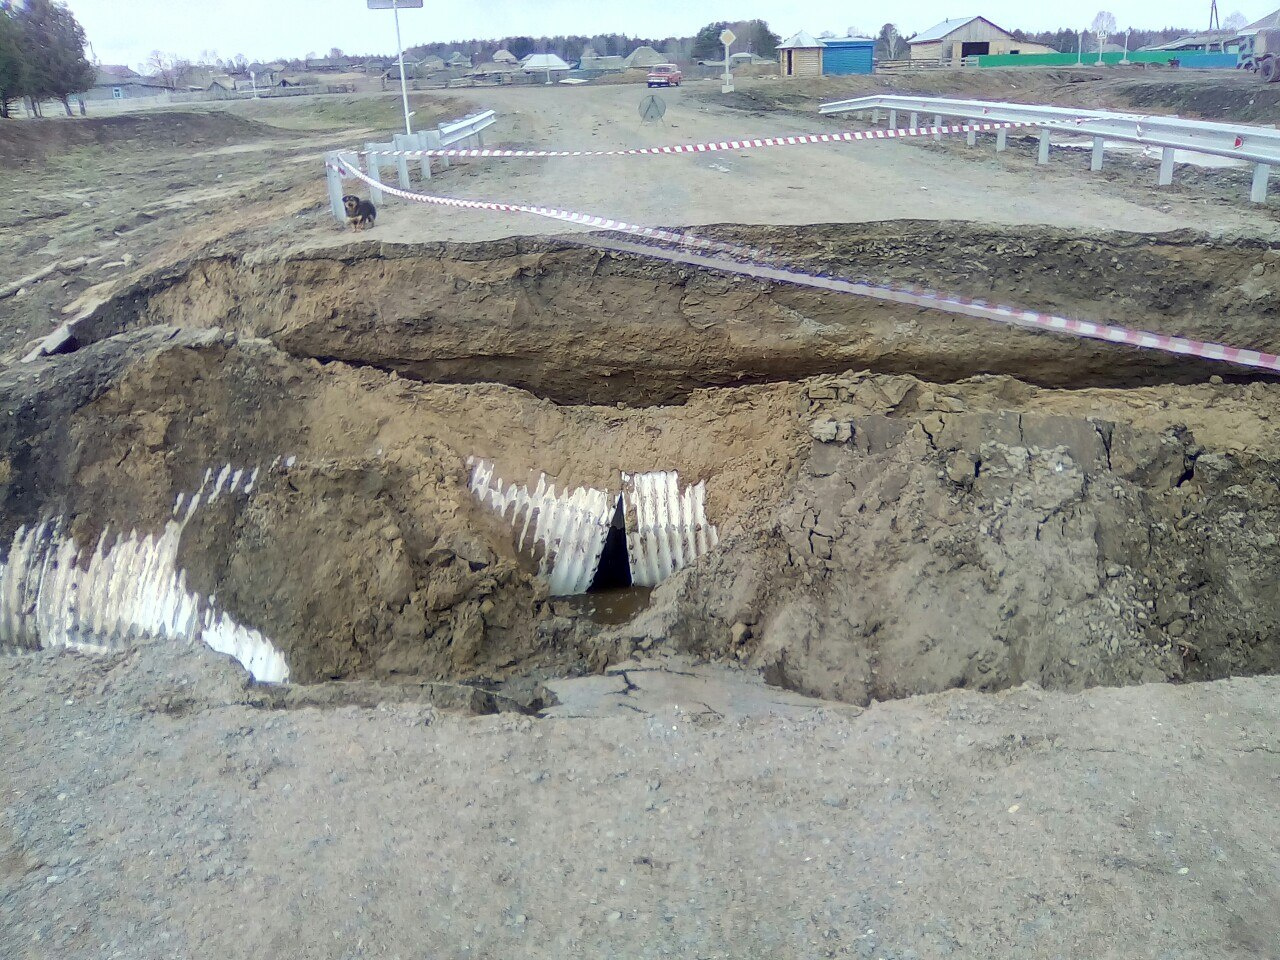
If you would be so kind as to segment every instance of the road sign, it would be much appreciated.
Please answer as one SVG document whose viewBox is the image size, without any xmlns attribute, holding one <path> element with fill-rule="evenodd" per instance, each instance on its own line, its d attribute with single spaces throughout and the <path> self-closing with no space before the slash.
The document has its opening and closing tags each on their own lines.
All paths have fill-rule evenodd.
<svg viewBox="0 0 1280 960">
<path fill-rule="evenodd" d="M 655 95 L 649 95 L 642 100 L 639 111 L 643 122 L 656 122 L 664 117 L 666 109 L 665 101 Z"/>
<path fill-rule="evenodd" d="M 719 39 L 724 47 L 724 70 L 722 88 L 722 93 L 729 93 L 734 92 L 733 76 L 731 72 L 730 49 L 737 38 L 731 29 L 726 28 L 720 35 Z"/>
<path fill-rule="evenodd" d="M 385 9 L 415 9 L 424 7 L 424 0 L 367 0 L 368 9 L 374 10 Z"/>
</svg>

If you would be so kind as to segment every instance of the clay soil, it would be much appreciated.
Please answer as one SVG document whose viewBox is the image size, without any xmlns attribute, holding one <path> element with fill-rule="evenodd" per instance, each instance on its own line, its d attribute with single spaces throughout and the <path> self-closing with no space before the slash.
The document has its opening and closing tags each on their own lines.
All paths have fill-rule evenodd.
<svg viewBox="0 0 1280 960">
<path fill-rule="evenodd" d="M 155 533 L 210 467 L 260 468 L 257 484 L 196 514 L 178 548 L 187 585 L 280 647 L 294 682 L 266 688 L 214 653 L 169 640 L 99 657 L 31 651 L 0 661 L 0 736 L 16 747 L 0 765 L 0 953 L 17 957 L 408 957 L 428 946 L 439 956 L 1266 957 L 1280 939 L 1275 916 L 1276 673 L 1280 667 L 1280 381 L 1256 372 L 665 263 L 549 222 L 387 203 L 372 234 L 347 235 L 329 217 L 317 162 L 325 149 L 383 136 L 396 104 L 387 97 L 15 124 L 23 175 L 8 181 L 0 388 L 0 534 L 59 515 L 82 544 L 111 529 Z M 1157 194 L 1140 165 L 1085 179 L 1068 158 L 1037 170 L 1019 148 L 999 157 L 943 144 L 889 144 L 868 149 L 645 160 L 658 166 L 457 163 L 429 183 L 436 193 L 559 204 L 744 242 L 806 270 L 935 289 L 1278 353 L 1280 259 L 1271 207 L 1247 208 L 1229 170 Z M 581 598 L 554 597 L 512 527 L 467 488 L 473 457 L 510 482 L 617 490 L 625 473 L 669 471 L 705 487 L 719 546 L 607 617 Z M 490 143 L 621 146 L 824 128 L 808 102 L 857 92 L 852 81 L 803 88 L 755 79 L 727 103 L 697 84 L 671 94 L 667 128 L 639 125 L 630 87 L 474 90 L 416 101 L 422 118 L 495 107 Z M 996 96 L 1002 84 L 1028 84 L 1023 98 L 1117 106 L 1218 102 L 1191 79 L 999 70 L 975 80 L 919 75 L 929 91 Z M 70 316 L 79 320 L 61 354 L 20 363 L 35 338 Z"/>
</svg>

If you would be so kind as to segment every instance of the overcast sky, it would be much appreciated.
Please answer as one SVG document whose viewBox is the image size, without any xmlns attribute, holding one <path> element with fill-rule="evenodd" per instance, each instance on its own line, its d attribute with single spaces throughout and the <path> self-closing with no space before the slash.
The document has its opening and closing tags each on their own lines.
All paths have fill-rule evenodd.
<svg viewBox="0 0 1280 960">
<path fill-rule="evenodd" d="M 689 35 L 710 21 L 763 18 L 783 37 L 802 29 L 815 33 L 828 29 L 843 34 L 850 26 L 875 32 L 884 21 L 896 22 L 904 33 L 918 32 L 943 19 L 980 13 L 1007 29 L 1045 29 L 1063 26 L 1086 27 L 1100 8 L 1114 12 L 1120 27 L 1208 26 L 1209 0 L 1088 0 L 1082 3 L 1029 3 L 1024 0 L 913 0 L 892 4 L 827 0 L 464 0 L 426 0 L 426 8 L 401 13 L 405 44 L 510 35 L 594 34 L 615 31 L 636 36 Z M 349 53 L 395 53 L 392 13 L 367 11 L 364 0 L 127 0 L 67 0 L 102 62 L 137 66 L 154 48 L 192 58 L 209 49 L 224 58 L 241 52 L 253 60 L 321 54 L 336 46 Z M 1278 0 L 1226 2 L 1220 5 L 1223 19 L 1238 8 L 1251 22 L 1271 12 Z"/>
</svg>

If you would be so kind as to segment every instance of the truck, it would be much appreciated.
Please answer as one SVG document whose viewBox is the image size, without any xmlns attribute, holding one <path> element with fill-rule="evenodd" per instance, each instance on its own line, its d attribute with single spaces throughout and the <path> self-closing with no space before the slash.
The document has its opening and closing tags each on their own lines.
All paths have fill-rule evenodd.
<svg viewBox="0 0 1280 960">
<path fill-rule="evenodd" d="M 647 77 L 647 84 L 649 88 L 660 86 L 680 86 L 683 78 L 682 73 L 676 64 L 656 64 L 650 70 Z"/>
<path fill-rule="evenodd" d="M 1280 30 L 1263 29 L 1250 36 L 1240 37 L 1240 44 L 1238 68 L 1258 72 L 1263 80 L 1268 83 L 1280 82 Z"/>
</svg>

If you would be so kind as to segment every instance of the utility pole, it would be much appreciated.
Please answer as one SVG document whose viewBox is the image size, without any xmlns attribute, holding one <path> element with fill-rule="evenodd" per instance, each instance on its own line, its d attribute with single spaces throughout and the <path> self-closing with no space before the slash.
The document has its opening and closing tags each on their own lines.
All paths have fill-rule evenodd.
<svg viewBox="0 0 1280 960">
<path fill-rule="evenodd" d="M 404 55 L 399 16 L 399 9 L 421 9 L 424 5 L 424 0 L 367 0 L 368 8 L 372 10 L 379 9 L 392 9 L 394 18 L 403 109 L 406 134 L 412 134 L 411 115 L 407 93 L 407 84 L 404 60 Z"/>
</svg>

